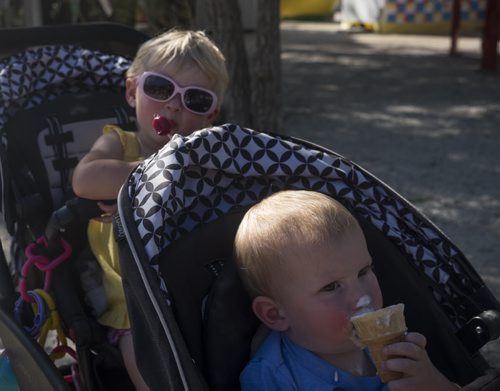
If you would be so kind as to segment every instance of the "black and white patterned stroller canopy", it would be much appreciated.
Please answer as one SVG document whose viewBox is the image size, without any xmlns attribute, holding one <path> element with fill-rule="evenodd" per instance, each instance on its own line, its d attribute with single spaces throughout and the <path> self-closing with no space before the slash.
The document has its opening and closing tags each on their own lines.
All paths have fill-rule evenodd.
<svg viewBox="0 0 500 391">
<path fill-rule="evenodd" d="M 61 46 L 54 45 L 41 47 L 24 51 L 9 57 L 0 62 L 0 130 L 4 126 L 8 119 L 14 115 L 17 111 L 31 108 L 65 94 L 73 94 L 79 92 L 94 91 L 104 89 L 108 91 L 117 90 L 124 87 L 125 73 L 132 61 L 124 57 L 100 52 L 69 45 Z"/>
<path fill-rule="evenodd" d="M 405 200 L 387 186 L 357 165 L 329 151 L 316 150 L 282 138 L 228 124 L 223 126 L 200 130 L 187 137 L 176 136 L 156 154 L 141 164 L 129 178 L 128 194 L 133 206 L 133 216 L 150 264 L 157 274 L 159 254 L 170 244 L 200 225 L 215 220 L 235 207 L 250 205 L 274 192 L 285 189 L 308 189 L 329 194 L 341 202 L 352 212 L 371 223 L 411 258 L 414 266 L 426 275 L 440 291 L 436 298 L 454 320 L 457 327 L 462 326 L 466 320 L 460 313 L 455 296 L 457 291 L 469 291 L 472 283 L 461 267 L 462 254 L 437 228 L 420 214 Z M 160 277 L 163 290 L 168 291 Z"/>
</svg>

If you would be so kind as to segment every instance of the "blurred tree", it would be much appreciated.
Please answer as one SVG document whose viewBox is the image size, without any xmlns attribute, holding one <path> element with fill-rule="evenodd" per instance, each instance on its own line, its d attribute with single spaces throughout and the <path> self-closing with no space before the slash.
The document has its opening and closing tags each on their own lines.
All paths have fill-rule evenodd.
<svg viewBox="0 0 500 391">
<path fill-rule="evenodd" d="M 113 0 L 108 2 L 111 7 L 111 15 L 107 10 L 107 15 L 110 21 L 117 23 L 128 25 L 134 27 L 136 22 L 136 17 L 138 6 L 138 0 Z M 101 7 L 106 10 L 104 7 L 102 7 L 103 2 L 100 0 Z"/>
<path fill-rule="evenodd" d="M 243 31 L 241 14 L 239 5 L 236 0 L 206 0 L 206 10 L 209 30 L 212 32 L 214 40 L 226 57 L 230 81 L 229 87 L 224 102 L 224 107 L 223 120 L 227 122 L 231 122 L 250 127 L 253 125 L 251 116 L 250 73 Z"/>
<path fill-rule="evenodd" d="M 279 0 L 257 0 L 256 32 L 244 35 L 241 11 L 237 0 L 206 0 L 207 19 L 215 41 L 226 56 L 230 80 L 230 85 L 227 92 L 224 107 L 224 120 L 253 128 L 260 131 L 280 131 L 282 126 L 281 65 L 280 55 L 281 51 L 279 27 Z"/>
<path fill-rule="evenodd" d="M 279 0 L 258 0 L 257 4 L 258 8 L 257 19 L 256 42 L 256 52 L 253 63 L 252 103 L 253 111 L 253 125 L 257 130 L 276 132 L 281 131 L 282 127 L 281 56 L 280 33 L 280 8 Z"/>
<path fill-rule="evenodd" d="M 81 22 L 104 21 L 108 21 L 116 23 L 123 24 L 134 27 L 135 26 L 139 2 L 138 0 L 87 0 L 85 1 L 78 1 L 78 7 L 79 19 Z"/>
<path fill-rule="evenodd" d="M 497 66 L 498 46 L 500 35 L 500 0 L 488 0 L 487 2 L 485 26 L 484 25 L 482 40 L 482 46 L 481 69 L 487 71 L 497 71 Z"/>
<path fill-rule="evenodd" d="M 19 2 L 14 2 L 13 5 L 10 1 L 4 0 L 6 1 L 0 1 L 0 28 L 13 27 L 22 27 L 25 21 L 25 16 L 23 10 L 22 4 Z"/>
<path fill-rule="evenodd" d="M 457 43 L 458 38 L 460 29 L 461 7 L 461 0 L 453 0 L 452 9 L 451 33 L 451 38 L 450 55 L 453 56 L 458 54 Z"/>
<path fill-rule="evenodd" d="M 481 47 L 481 56 L 480 69 L 484 71 L 497 71 L 498 44 L 500 37 L 500 1 L 496 0 L 487 0 L 485 14 L 485 19 L 482 36 Z M 461 0 L 454 0 L 453 5 L 453 13 L 451 33 L 451 40 L 450 55 L 455 55 L 458 53 L 457 46 L 457 42 L 460 28 L 461 8 Z"/>
<path fill-rule="evenodd" d="M 193 14 L 194 2 L 187 0 L 144 0 L 144 11 L 148 26 L 148 32 L 153 35 L 161 31 L 164 31 L 174 27 L 184 29 L 188 29 L 192 28 L 193 20 Z"/>
<path fill-rule="evenodd" d="M 71 0 L 60 0 L 56 1 L 50 0 L 41 0 L 42 15 L 42 19 L 44 24 L 54 24 L 69 23 L 71 20 Z"/>
</svg>

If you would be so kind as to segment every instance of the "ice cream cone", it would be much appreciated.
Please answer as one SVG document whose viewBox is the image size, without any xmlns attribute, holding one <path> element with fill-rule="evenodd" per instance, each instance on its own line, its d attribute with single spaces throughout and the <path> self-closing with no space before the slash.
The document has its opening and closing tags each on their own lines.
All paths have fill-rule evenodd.
<svg viewBox="0 0 500 391">
<path fill-rule="evenodd" d="M 363 344 L 367 346 L 373 361 L 377 369 L 379 376 L 384 383 L 402 377 L 402 372 L 384 371 L 381 368 L 381 363 L 388 358 L 382 352 L 384 346 L 401 341 L 404 337 L 406 330 L 407 330 L 404 315 L 404 304 L 398 304 L 353 317 L 351 321 L 355 329 L 357 336 Z"/>
</svg>

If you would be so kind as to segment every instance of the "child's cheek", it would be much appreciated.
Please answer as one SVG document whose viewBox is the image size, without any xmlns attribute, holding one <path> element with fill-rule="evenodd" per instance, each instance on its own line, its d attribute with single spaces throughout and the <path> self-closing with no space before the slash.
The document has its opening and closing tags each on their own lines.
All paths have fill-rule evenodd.
<svg viewBox="0 0 500 391">
<path fill-rule="evenodd" d="M 348 335 L 350 336 L 352 332 L 352 325 L 350 321 L 350 316 L 345 312 L 339 312 L 335 317 L 335 315 L 332 317 L 331 326 L 334 330 L 338 330 L 339 334 Z"/>
</svg>

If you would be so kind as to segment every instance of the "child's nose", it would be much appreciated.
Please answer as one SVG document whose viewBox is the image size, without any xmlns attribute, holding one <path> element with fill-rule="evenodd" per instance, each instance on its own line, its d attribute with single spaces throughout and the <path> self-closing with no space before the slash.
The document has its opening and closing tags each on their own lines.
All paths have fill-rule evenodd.
<svg viewBox="0 0 500 391">
<path fill-rule="evenodd" d="M 178 111 L 181 109 L 182 105 L 182 98 L 180 93 L 176 93 L 173 97 L 166 102 L 165 107 L 170 110 L 173 111 Z"/>
</svg>

